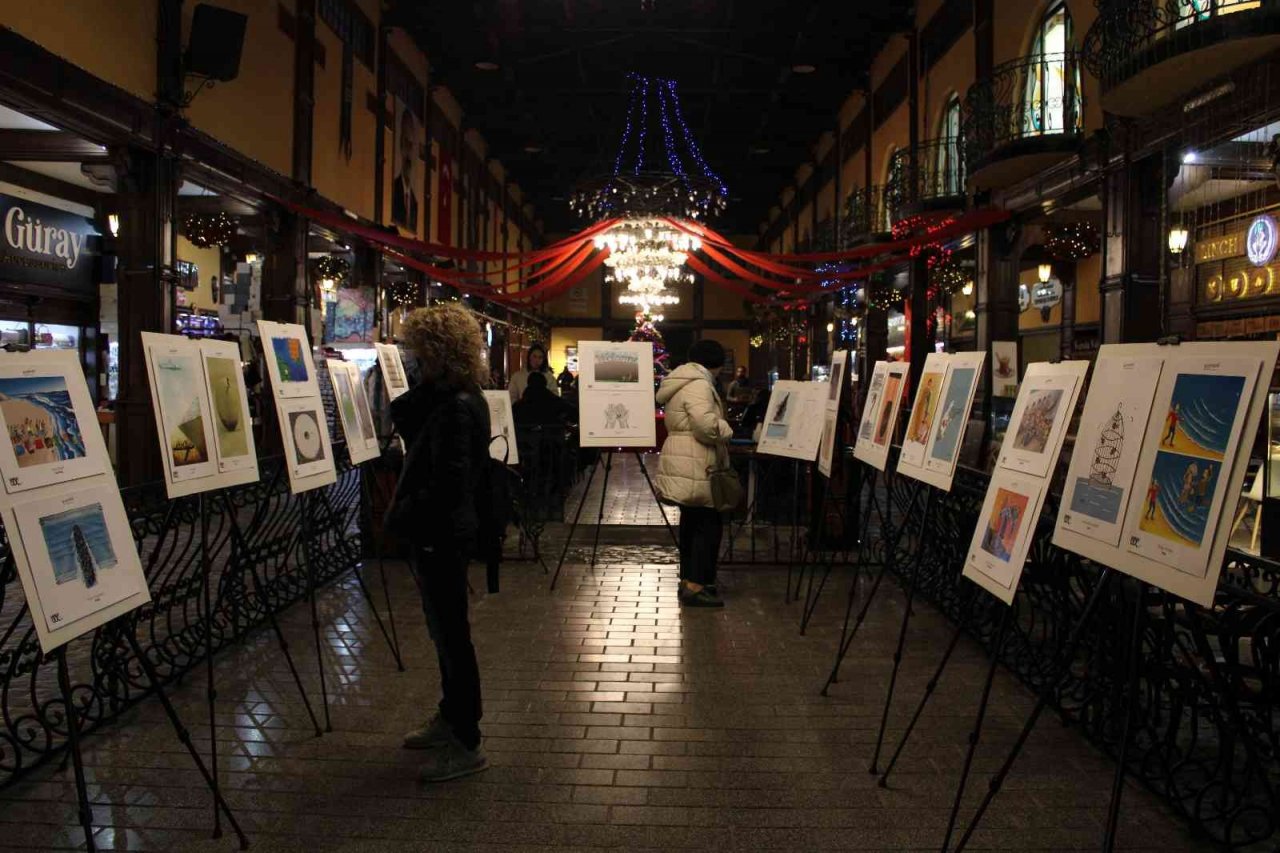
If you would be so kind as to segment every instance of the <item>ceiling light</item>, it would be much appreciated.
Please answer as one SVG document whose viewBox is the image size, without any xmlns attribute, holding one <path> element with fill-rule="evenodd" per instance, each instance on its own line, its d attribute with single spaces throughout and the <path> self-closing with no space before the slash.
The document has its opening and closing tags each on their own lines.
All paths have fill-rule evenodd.
<svg viewBox="0 0 1280 853">
<path fill-rule="evenodd" d="M 769 146 L 764 144 L 755 144 L 749 147 L 749 153 L 756 155 L 762 155 L 769 154 L 771 150 Z"/>
<path fill-rule="evenodd" d="M 800 74 L 812 74 L 817 70 L 815 65 L 807 63 L 797 63 L 792 66 L 793 73 Z"/>
<path fill-rule="evenodd" d="M 488 60 L 482 60 L 474 62 L 474 66 L 477 70 L 485 72 L 493 72 L 500 69 L 500 65 L 496 62 Z"/>
<path fill-rule="evenodd" d="M 530 143 L 525 145 L 523 150 L 527 153 L 534 154 L 540 153 L 544 150 L 541 145 L 534 143 Z"/>
<path fill-rule="evenodd" d="M 1182 162 L 1185 164 L 1194 164 L 1197 160 L 1197 154 L 1194 150 L 1190 150 L 1183 154 Z"/>
</svg>

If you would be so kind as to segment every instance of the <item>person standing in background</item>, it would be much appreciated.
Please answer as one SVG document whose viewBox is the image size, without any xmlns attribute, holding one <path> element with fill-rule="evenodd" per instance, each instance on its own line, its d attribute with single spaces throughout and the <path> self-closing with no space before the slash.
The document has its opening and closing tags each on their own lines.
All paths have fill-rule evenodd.
<svg viewBox="0 0 1280 853">
<path fill-rule="evenodd" d="M 539 343 L 534 343 L 527 350 L 525 362 L 525 366 L 515 372 L 511 377 L 508 388 L 513 404 L 521 400 L 528 383 L 528 378 L 531 373 L 542 373 L 546 375 L 548 389 L 558 397 L 561 388 L 556 384 L 555 376 L 549 364 L 545 347 Z"/>
</svg>

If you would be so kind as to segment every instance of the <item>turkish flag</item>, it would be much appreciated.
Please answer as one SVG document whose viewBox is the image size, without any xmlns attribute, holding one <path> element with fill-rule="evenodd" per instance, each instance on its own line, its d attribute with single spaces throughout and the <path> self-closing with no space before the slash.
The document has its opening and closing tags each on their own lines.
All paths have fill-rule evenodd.
<svg viewBox="0 0 1280 853">
<path fill-rule="evenodd" d="M 451 151 L 442 146 L 439 152 L 439 164 L 436 209 L 437 235 L 437 241 L 442 244 L 447 245 L 451 244 L 451 235 L 453 200 L 453 167 Z"/>
</svg>

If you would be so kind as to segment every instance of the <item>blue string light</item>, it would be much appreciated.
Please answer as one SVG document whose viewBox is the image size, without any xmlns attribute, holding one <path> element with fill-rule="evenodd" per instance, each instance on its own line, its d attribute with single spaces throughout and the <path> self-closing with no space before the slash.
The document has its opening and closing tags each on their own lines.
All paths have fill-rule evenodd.
<svg viewBox="0 0 1280 853">
<path fill-rule="evenodd" d="M 688 186 L 687 174 L 679 160 L 673 138 L 672 130 L 670 125 L 666 100 L 662 96 L 662 90 L 659 88 L 659 95 L 660 117 L 664 136 L 667 158 L 673 173 L 680 177 L 682 181 Z"/>
<path fill-rule="evenodd" d="M 649 82 L 647 78 L 639 78 L 642 89 L 641 104 L 641 121 L 638 152 L 636 157 L 634 173 L 638 175 L 642 170 L 645 154 L 645 150 L 648 122 L 648 113 L 647 108 L 649 97 L 648 91 L 649 87 Z"/>
<path fill-rule="evenodd" d="M 721 193 L 727 195 L 727 188 L 720 176 L 713 171 L 705 161 L 683 116 L 681 104 L 677 92 L 677 83 L 674 79 L 665 81 L 667 89 L 673 104 L 673 110 L 687 147 L 695 161 L 701 169 L 704 176 L 713 181 L 718 187 Z"/>
</svg>

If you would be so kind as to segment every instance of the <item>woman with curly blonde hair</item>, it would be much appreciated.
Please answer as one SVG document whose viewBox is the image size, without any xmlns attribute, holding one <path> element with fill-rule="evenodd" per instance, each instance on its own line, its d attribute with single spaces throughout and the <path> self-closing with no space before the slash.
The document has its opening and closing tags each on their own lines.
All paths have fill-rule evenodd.
<svg viewBox="0 0 1280 853">
<path fill-rule="evenodd" d="M 480 748 L 481 697 L 479 672 L 468 619 L 467 567 L 486 519 L 486 502 L 489 491 L 489 412 L 479 387 L 486 373 L 481 330 L 471 313 L 457 304 L 447 304 L 415 310 L 406 321 L 403 338 L 419 359 L 422 381 L 391 404 L 391 417 L 408 450 L 388 520 L 396 533 L 412 543 L 411 567 L 420 591 L 429 632 L 437 648 L 443 696 L 434 717 L 403 738 L 405 748 L 426 750 L 427 760 L 420 772 L 424 781 L 441 782 L 485 770 L 488 763 Z"/>
</svg>

